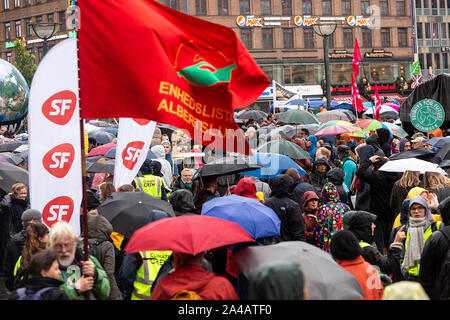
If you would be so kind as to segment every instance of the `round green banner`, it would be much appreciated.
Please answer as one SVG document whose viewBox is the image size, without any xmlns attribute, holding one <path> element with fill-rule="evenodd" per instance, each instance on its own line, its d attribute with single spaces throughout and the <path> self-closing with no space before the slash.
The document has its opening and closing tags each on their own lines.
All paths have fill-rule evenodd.
<svg viewBox="0 0 450 320">
<path fill-rule="evenodd" d="M 415 104 L 412 108 L 410 113 L 412 125 L 417 129 L 423 132 L 430 132 L 435 130 L 439 128 L 443 123 L 445 119 L 445 111 L 440 103 L 432 99 L 423 99 Z"/>
</svg>

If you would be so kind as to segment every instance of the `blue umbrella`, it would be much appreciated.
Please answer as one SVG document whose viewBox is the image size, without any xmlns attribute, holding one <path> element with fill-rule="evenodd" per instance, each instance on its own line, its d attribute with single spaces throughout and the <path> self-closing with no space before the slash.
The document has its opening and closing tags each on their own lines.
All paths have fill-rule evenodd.
<svg viewBox="0 0 450 320">
<path fill-rule="evenodd" d="M 272 236 L 280 234 L 280 219 L 274 211 L 257 200 L 236 195 L 229 196 L 213 198 L 203 204 L 201 215 L 215 217 L 236 223 L 248 232 L 251 237 L 255 239 L 265 237 Z"/>
<path fill-rule="evenodd" d="M 255 162 L 262 167 L 256 170 L 241 172 L 241 174 L 249 175 L 263 179 L 270 179 L 282 173 L 290 168 L 294 168 L 298 170 L 299 175 L 305 175 L 308 173 L 302 169 L 297 163 L 287 156 L 279 154 L 273 153 L 258 153 L 253 156 L 249 158 Z"/>
<path fill-rule="evenodd" d="M 426 143 L 432 146 L 437 148 L 441 148 L 445 145 L 449 143 L 450 143 L 450 137 L 433 137 L 427 142 Z"/>
</svg>

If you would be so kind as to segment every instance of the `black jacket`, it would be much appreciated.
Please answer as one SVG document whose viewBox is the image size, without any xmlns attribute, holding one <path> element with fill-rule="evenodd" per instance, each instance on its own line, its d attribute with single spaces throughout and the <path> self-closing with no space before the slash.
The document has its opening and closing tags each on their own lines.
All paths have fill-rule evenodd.
<svg viewBox="0 0 450 320">
<path fill-rule="evenodd" d="M 18 258 L 22 255 L 22 251 L 26 240 L 28 235 L 26 230 L 22 230 L 13 236 L 8 242 L 6 246 L 4 259 L 3 262 L 3 270 L 5 278 L 5 284 L 8 290 L 11 291 L 13 290 L 14 280 L 14 268 Z"/>
<path fill-rule="evenodd" d="M 174 183 L 172 188 L 172 192 L 182 189 L 182 190 L 186 190 L 190 191 L 193 195 L 195 194 L 195 190 L 197 183 L 195 182 L 192 183 L 192 187 L 190 188 L 187 187 L 185 183 L 181 180 L 181 175 Z"/>
<path fill-rule="evenodd" d="M 393 186 L 397 178 L 396 173 L 387 172 L 375 170 L 371 171 L 369 168 L 371 164 L 371 160 L 367 160 L 362 162 L 356 173 L 356 176 L 370 185 L 371 194 L 370 197 L 370 212 L 377 215 L 378 220 L 389 221 L 393 221 L 395 218 L 392 213 L 390 205 L 390 198 Z"/>
<path fill-rule="evenodd" d="M 265 205 L 273 209 L 280 219 L 281 220 L 279 241 L 306 241 L 304 233 L 304 222 L 301 214 L 302 210 L 297 202 L 291 199 L 291 192 L 293 183 L 293 179 L 289 176 L 285 174 L 282 174 L 275 177 L 271 182 L 271 196 L 265 201 Z"/>
<path fill-rule="evenodd" d="M 202 207 L 204 203 L 210 200 L 215 197 L 217 196 L 210 191 L 205 189 L 202 189 L 197 195 L 194 199 L 194 203 L 196 211 L 194 211 L 198 214 L 201 214 Z"/>
<path fill-rule="evenodd" d="M 61 281 L 56 279 L 45 277 L 37 276 L 39 277 L 32 277 L 27 279 L 24 285 L 25 288 L 31 290 L 35 292 L 41 289 L 48 287 L 56 287 L 56 289 L 52 289 L 43 293 L 42 296 L 43 300 L 69 300 L 69 299 L 65 292 L 58 287 L 64 283 Z M 17 300 L 18 296 L 16 290 L 9 295 L 8 300 Z"/>
<path fill-rule="evenodd" d="M 419 281 L 431 299 L 440 299 L 438 277 L 445 258 L 447 251 L 450 247 L 450 243 L 441 232 L 443 231 L 437 231 L 432 233 L 426 242 L 421 256 L 419 277 Z M 442 229 L 446 230 L 447 234 L 450 234 L 450 226 L 447 226 Z M 450 297 L 446 297 L 448 300 Z"/>
<path fill-rule="evenodd" d="M 189 190 L 185 189 L 179 189 L 171 193 L 169 197 L 169 201 L 173 209 L 176 216 L 188 214 L 195 214 L 194 196 Z"/>
<path fill-rule="evenodd" d="M 303 205 L 302 200 L 303 194 L 307 191 L 312 191 L 316 192 L 316 189 L 310 184 L 304 181 L 300 178 L 296 180 L 295 179 L 293 186 L 292 195 L 292 199 L 299 204 L 302 211 L 303 211 Z"/>
</svg>

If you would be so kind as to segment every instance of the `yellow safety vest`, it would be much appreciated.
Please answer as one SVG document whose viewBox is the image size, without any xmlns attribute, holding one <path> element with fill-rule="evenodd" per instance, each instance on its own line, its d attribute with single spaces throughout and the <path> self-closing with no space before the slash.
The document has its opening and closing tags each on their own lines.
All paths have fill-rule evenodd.
<svg viewBox="0 0 450 320">
<path fill-rule="evenodd" d="M 419 275 L 420 268 L 420 264 L 419 264 L 415 267 L 413 267 L 407 270 L 408 273 L 413 276 L 418 277 Z M 425 230 L 424 235 L 424 244 L 433 232 L 432 227 L 432 225 L 431 225 Z M 405 252 L 406 250 L 409 238 L 409 232 L 408 232 L 406 237 L 405 246 Z M 439 220 L 436 224 L 437 230 L 439 230 L 441 222 Z M 404 263 L 401 264 L 404 265 Z"/>
<path fill-rule="evenodd" d="M 21 267 L 22 265 L 22 261 L 23 257 L 21 255 L 16 262 L 14 269 L 14 270 L 13 274 L 15 278 L 16 277 L 18 273 L 18 271 Z"/>
<path fill-rule="evenodd" d="M 152 196 L 156 197 L 161 198 L 162 194 L 162 193 L 161 189 L 164 184 L 164 181 L 162 177 L 158 177 L 153 175 L 146 175 L 143 177 L 139 177 L 134 179 L 135 182 L 137 187 L 138 188 L 142 191 Z"/>
<path fill-rule="evenodd" d="M 134 282 L 134 289 L 131 296 L 131 300 L 150 300 L 151 290 L 153 283 L 156 278 L 161 267 L 164 263 L 169 257 L 172 253 L 172 251 L 147 251 L 143 252 L 139 252 L 142 258 L 142 264 L 138 270 L 136 275 L 136 279 Z"/>
<path fill-rule="evenodd" d="M 365 247 L 372 246 L 370 244 L 366 242 L 360 241 L 359 244 L 361 249 Z"/>
</svg>

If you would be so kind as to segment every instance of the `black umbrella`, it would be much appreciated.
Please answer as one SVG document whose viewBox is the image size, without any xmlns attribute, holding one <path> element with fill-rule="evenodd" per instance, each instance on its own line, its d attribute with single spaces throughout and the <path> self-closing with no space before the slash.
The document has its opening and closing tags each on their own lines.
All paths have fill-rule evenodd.
<svg viewBox="0 0 450 320">
<path fill-rule="evenodd" d="M 443 160 L 439 165 L 440 168 L 449 168 L 450 166 L 450 160 L 446 159 L 447 160 Z"/>
<path fill-rule="evenodd" d="M 437 152 L 436 157 L 441 159 L 442 160 L 450 160 L 450 143 L 445 145 Z"/>
<path fill-rule="evenodd" d="M 14 141 L 12 142 L 11 142 L 0 144 L 0 152 L 11 152 L 18 148 L 20 146 L 29 142 L 27 141 Z"/>
<path fill-rule="evenodd" d="M 117 137 L 113 134 L 103 130 L 96 130 L 88 133 L 88 137 L 90 138 L 94 138 L 99 146 L 104 144 L 111 143 L 114 138 L 116 138 Z"/>
<path fill-rule="evenodd" d="M 200 177 L 217 176 L 232 174 L 247 171 L 253 170 L 261 168 L 257 163 L 250 159 L 243 156 L 228 156 L 219 158 L 206 164 L 198 169 L 194 177 L 194 180 L 200 178 Z"/>
<path fill-rule="evenodd" d="M 28 172 L 24 169 L 18 167 L 10 163 L 2 162 L 0 165 L 0 189 L 8 193 L 11 192 L 11 187 L 16 183 L 22 183 L 28 186 L 29 184 L 28 176 Z"/>
<path fill-rule="evenodd" d="M 239 119 L 246 119 L 257 120 L 257 121 L 261 120 L 266 119 L 268 114 L 263 111 L 259 110 L 250 110 L 243 112 L 236 117 Z"/>
<path fill-rule="evenodd" d="M 432 159 L 436 154 L 436 152 L 428 148 L 419 148 L 417 149 L 409 150 L 394 154 L 389 157 L 390 160 L 398 160 L 402 159 L 415 158 L 423 160 Z"/>
<path fill-rule="evenodd" d="M 101 120 L 92 120 L 88 122 L 89 124 L 99 127 L 117 127 L 117 125 L 111 124 L 105 121 Z"/>
<path fill-rule="evenodd" d="M 134 231 L 143 226 L 147 223 L 149 216 L 153 210 L 159 210 L 164 212 L 173 217 L 175 216 L 173 209 L 169 202 L 151 196 L 144 192 L 140 191 L 141 192 L 115 192 L 109 197 L 97 208 L 99 213 L 105 217 L 112 225 L 114 231 L 123 235 L 128 238 L 130 238 Z"/>
<path fill-rule="evenodd" d="M 8 162 L 14 165 L 17 165 L 21 163 L 24 159 L 17 154 L 10 152 L 2 152 L 0 155 L 5 158 Z"/>
<path fill-rule="evenodd" d="M 108 160 L 104 161 L 89 162 L 87 165 L 86 171 L 90 173 L 105 173 L 114 174 L 115 160 Z"/>
</svg>

